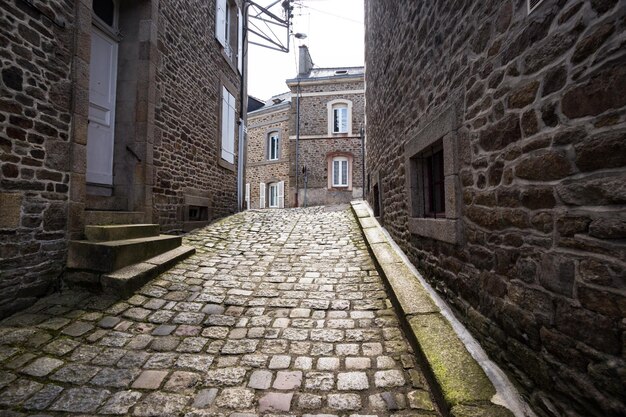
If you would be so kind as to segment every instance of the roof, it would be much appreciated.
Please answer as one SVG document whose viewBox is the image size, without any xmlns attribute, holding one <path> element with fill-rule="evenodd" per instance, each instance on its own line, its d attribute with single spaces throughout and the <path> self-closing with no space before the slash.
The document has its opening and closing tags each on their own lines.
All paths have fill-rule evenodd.
<svg viewBox="0 0 626 417">
<path fill-rule="evenodd" d="M 298 77 L 287 80 L 287 83 L 301 81 L 325 80 L 346 78 L 363 77 L 365 72 L 364 66 L 358 67 L 345 67 L 323 68 L 312 68 L 307 74 L 296 76 Z"/>
<path fill-rule="evenodd" d="M 280 108 L 285 107 L 285 104 L 289 104 L 291 101 L 291 91 L 287 92 L 272 96 L 270 99 L 265 101 L 263 106 L 253 111 L 249 112 L 249 114 L 271 110 Z"/>
</svg>

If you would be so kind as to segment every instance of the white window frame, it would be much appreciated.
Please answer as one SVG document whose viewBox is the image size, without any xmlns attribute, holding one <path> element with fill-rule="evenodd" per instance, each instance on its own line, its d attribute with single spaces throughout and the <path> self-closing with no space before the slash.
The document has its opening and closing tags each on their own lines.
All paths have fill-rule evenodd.
<svg viewBox="0 0 626 417">
<path fill-rule="evenodd" d="M 270 183 L 268 189 L 268 207 L 271 208 L 279 208 L 279 184 L 277 183 Z"/>
<path fill-rule="evenodd" d="M 222 102 L 221 125 L 221 158 L 230 164 L 234 164 L 235 152 L 235 124 L 236 102 L 235 98 L 228 90 L 225 86 L 222 86 Z"/>
<path fill-rule="evenodd" d="M 267 157 L 269 161 L 275 161 L 279 160 L 280 156 L 280 137 L 279 132 L 275 131 L 269 133 L 268 138 L 268 153 Z M 272 151 L 274 151 L 274 155 L 272 155 Z"/>
<path fill-rule="evenodd" d="M 347 187 L 349 186 L 350 166 L 349 161 L 347 157 L 334 157 L 331 164 L 332 174 L 332 186 L 338 188 Z M 335 173 L 335 166 L 337 162 L 339 168 L 338 173 L 338 177 Z M 345 163 L 345 174 L 342 168 Z"/>
<path fill-rule="evenodd" d="M 353 105 L 352 101 L 343 99 L 336 99 L 327 103 L 328 117 L 328 134 L 330 135 L 343 134 L 352 135 L 352 109 Z M 345 108 L 345 126 L 340 126 L 338 130 L 335 130 L 335 120 L 338 114 L 342 112 Z"/>
</svg>

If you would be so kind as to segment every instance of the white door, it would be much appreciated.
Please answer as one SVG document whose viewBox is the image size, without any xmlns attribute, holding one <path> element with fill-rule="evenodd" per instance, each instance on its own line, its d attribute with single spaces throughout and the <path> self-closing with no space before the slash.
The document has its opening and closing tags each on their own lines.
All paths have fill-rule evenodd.
<svg viewBox="0 0 626 417">
<path fill-rule="evenodd" d="M 87 182 L 91 183 L 113 185 L 113 162 L 115 115 L 116 87 L 118 43 L 94 27 L 92 31 L 91 42 L 90 77 L 87 155 Z"/>
</svg>

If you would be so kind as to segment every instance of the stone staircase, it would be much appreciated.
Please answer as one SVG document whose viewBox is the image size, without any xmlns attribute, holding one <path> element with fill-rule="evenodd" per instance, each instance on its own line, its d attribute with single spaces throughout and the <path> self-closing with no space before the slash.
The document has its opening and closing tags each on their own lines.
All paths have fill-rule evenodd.
<svg viewBox="0 0 626 417">
<path fill-rule="evenodd" d="M 69 242 L 67 268 L 63 281 L 69 286 L 79 286 L 102 291 L 123 297 L 129 296 L 137 289 L 159 274 L 170 268 L 179 261 L 195 253 L 194 247 L 182 246 L 182 236 L 159 235 L 159 224 L 109 224 L 85 226 L 85 240 Z M 92 220 L 107 220 L 106 212 L 100 212 L 101 219 Z M 128 212 L 128 218 L 133 219 L 133 212 Z"/>
</svg>

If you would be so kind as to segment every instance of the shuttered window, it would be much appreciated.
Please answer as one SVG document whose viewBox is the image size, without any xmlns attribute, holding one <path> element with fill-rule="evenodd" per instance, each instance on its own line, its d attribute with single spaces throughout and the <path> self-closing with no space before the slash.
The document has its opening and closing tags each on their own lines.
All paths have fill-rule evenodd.
<svg viewBox="0 0 626 417">
<path fill-rule="evenodd" d="M 216 38 L 220 44 L 224 47 L 226 46 L 227 23 L 228 8 L 227 7 L 227 0 L 216 0 L 216 25 L 215 34 Z"/>
<path fill-rule="evenodd" d="M 234 96 L 224 87 L 222 89 L 222 110 L 221 114 L 222 118 L 221 123 L 221 158 L 230 163 L 234 163 L 235 141 L 235 110 L 236 104 Z"/>
</svg>

